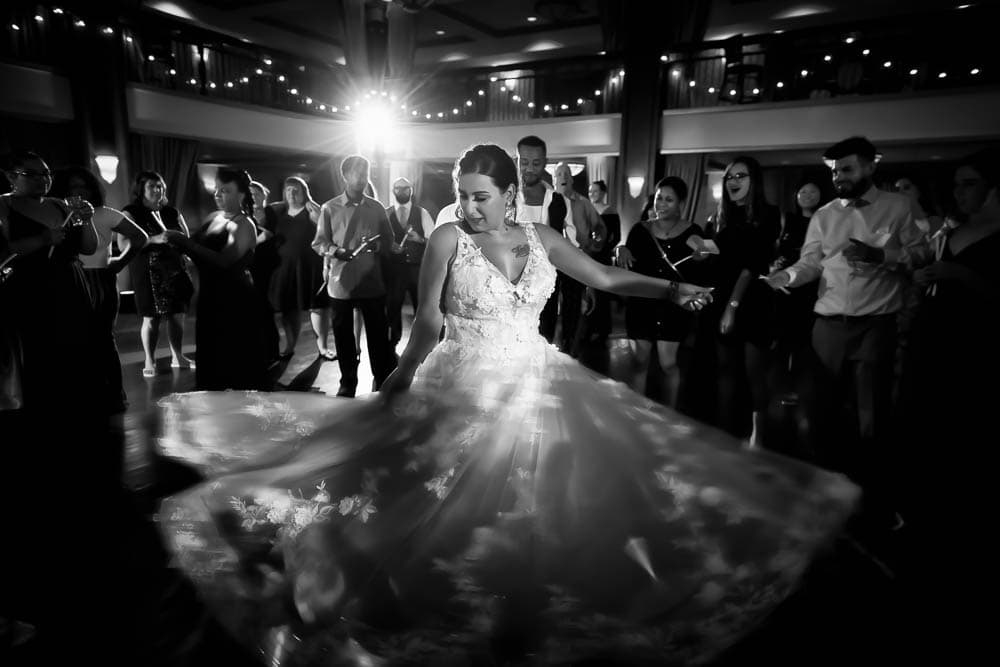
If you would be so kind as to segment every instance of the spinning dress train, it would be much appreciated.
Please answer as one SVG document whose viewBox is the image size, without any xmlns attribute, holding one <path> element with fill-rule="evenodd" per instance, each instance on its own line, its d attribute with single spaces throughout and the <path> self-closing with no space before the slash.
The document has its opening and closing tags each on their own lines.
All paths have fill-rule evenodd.
<svg viewBox="0 0 1000 667">
<path fill-rule="evenodd" d="M 212 610 L 237 637 L 273 657 L 275 637 L 298 643 L 282 664 L 337 664 L 339 648 L 359 645 L 386 664 L 562 664 L 587 659 L 605 662 L 692 664 L 710 659 L 759 623 L 791 591 L 813 554 L 833 536 L 856 503 L 857 488 L 840 476 L 765 452 L 746 452 L 735 439 L 664 408 L 587 369 L 549 344 L 538 334 L 538 318 L 557 277 L 532 224 L 525 227 L 531 250 L 522 274 L 512 283 L 458 226 L 456 252 L 443 293 L 446 335 L 421 365 L 409 392 L 387 404 L 380 395 L 351 401 L 306 394 L 237 392 L 180 394 L 163 399 L 163 450 L 198 465 L 210 480 L 163 502 L 159 519 L 176 562 L 198 586 Z"/>
</svg>

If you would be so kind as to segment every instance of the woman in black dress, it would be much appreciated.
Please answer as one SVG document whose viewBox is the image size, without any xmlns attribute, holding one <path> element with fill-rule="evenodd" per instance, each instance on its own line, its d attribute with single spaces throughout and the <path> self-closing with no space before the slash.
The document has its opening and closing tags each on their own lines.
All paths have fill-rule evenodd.
<svg viewBox="0 0 1000 667">
<path fill-rule="evenodd" d="M 187 236 L 189 232 L 183 216 L 177 209 L 167 204 L 165 181 L 161 175 L 152 171 L 142 171 L 136 176 L 133 192 L 133 201 L 122 209 L 149 237 L 146 246 L 128 266 L 137 312 L 142 318 L 141 339 L 145 355 L 143 374 L 146 378 L 156 375 L 155 354 L 161 320 L 166 319 L 169 346 L 172 357 L 171 368 L 190 369 L 194 364 L 182 353 L 184 317 L 194 293 L 193 283 L 187 273 L 183 256 L 177 249 L 165 241 L 165 233 L 172 230 Z"/>
<path fill-rule="evenodd" d="M 83 406 L 90 406 L 79 411 L 105 418 L 104 392 L 100 390 L 100 357 L 95 353 L 96 345 L 92 296 L 78 255 L 95 253 L 99 241 L 92 222 L 94 208 L 82 198 L 67 201 L 46 197 L 52 183 L 52 173 L 43 158 L 26 150 L 13 155 L 5 169 L 13 192 L 0 197 L 0 246 L 5 248 L 9 276 L 4 280 L 0 294 L 0 319 L 5 330 L 4 394 L 0 409 L 22 410 L 45 423 L 57 408 L 59 416 Z"/>
<path fill-rule="evenodd" d="M 220 169 L 217 176 L 216 197 L 223 210 L 191 238 L 176 229 L 166 232 L 167 242 L 192 258 L 198 267 L 201 287 L 197 307 L 196 347 L 198 356 L 196 375 L 197 387 L 202 390 L 240 389 L 270 389 L 267 370 L 269 364 L 267 327 L 270 319 L 270 312 L 254 287 L 249 268 L 253 261 L 257 230 L 252 218 L 253 208 L 249 175 L 244 171 Z"/>
<path fill-rule="evenodd" d="M 755 159 L 748 157 L 737 157 L 725 169 L 723 192 L 718 211 L 710 223 L 708 232 L 719 248 L 719 254 L 712 262 L 716 300 L 701 315 L 701 334 L 704 340 L 714 339 L 717 368 L 716 425 L 738 437 L 750 436 L 750 446 L 759 446 L 763 439 L 763 430 L 769 399 L 767 381 L 768 353 L 772 340 L 772 321 L 774 305 L 772 290 L 758 278 L 768 274 L 781 230 L 780 209 L 766 201 L 761 168 Z"/>
<path fill-rule="evenodd" d="M 630 270 L 646 275 L 675 281 L 699 283 L 700 266 L 693 261 L 699 257 L 687 244 L 692 235 L 702 236 L 702 230 L 691 222 L 681 219 L 689 189 L 682 179 L 671 176 L 663 179 L 656 184 L 652 210 L 654 216 L 633 226 L 626 242 L 627 254 L 620 252 L 620 260 L 628 260 Z M 655 341 L 659 366 L 664 376 L 662 403 L 675 406 L 681 377 L 677 360 L 680 343 L 689 335 L 693 315 L 670 302 L 629 296 L 626 303 L 626 326 L 635 372 L 629 384 L 636 392 L 645 393 L 653 345 Z"/>
<path fill-rule="evenodd" d="M 331 319 L 329 299 L 323 285 L 323 260 L 310 246 L 315 237 L 321 208 L 312 198 L 305 180 L 294 176 L 286 179 L 284 185 L 284 201 L 268 207 L 276 219 L 275 236 L 278 264 L 271 281 L 270 302 L 274 310 L 281 313 L 286 345 L 281 357 L 288 358 L 293 355 L 302 325 L 302 311 L 309 310 L 319 355 L 331 361 L 336 356 L 326 347 Z"/>
</svg>

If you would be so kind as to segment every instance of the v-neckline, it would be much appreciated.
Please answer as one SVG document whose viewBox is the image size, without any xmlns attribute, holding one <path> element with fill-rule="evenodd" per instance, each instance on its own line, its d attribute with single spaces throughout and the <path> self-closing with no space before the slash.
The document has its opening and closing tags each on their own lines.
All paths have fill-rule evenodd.
<svg viewBox="0 0 1000 667">
<path fill-rule="evenodd" d="M 512 287 L 518 287 L 524 279 L 527 269 L 532 257 L 533 248 L 527 231 L 525 231 L 526 241 L 529 247 L 528 255 L 516 279 L 512 280 L 498 267 L 464 229 L 459 228 L 466 236 L 469 243 L 471 243 L 478 253 L 494 271 L 504 279 L 506 283 Z"/>
</svg>

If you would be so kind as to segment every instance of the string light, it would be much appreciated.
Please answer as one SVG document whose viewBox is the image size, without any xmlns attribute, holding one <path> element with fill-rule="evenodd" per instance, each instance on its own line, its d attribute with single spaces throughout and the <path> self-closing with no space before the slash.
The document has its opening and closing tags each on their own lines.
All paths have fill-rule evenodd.
<svg viewBox="0 0 1000 667">
<path fill-rule="evenodd" d="M 945 72 L 941 72 L 937 75 L 939 79 L 943 79 L 947 77 L 947 73 Z"/>
<path fill-rule="evenodd" d="M 666 55 L 661 55 L 660 58 L 661 62 L 662 62 L 666 63 L 668 60 L 668 56 Z"/>
<path fill-rule="evenodd" d="M 760 89 L 758 88 L 753 88 L 752 93 L 755 95 L 759 95 L 760 93 Z"/>
<path fill-rule="evenodd" d="M 231 81 L 227 81 L 226 83 L 226 87 L 228 88 L 232 88 L 236 85 Z"/>
<path fill-rule="evenodd" d="M 847 36 L 844 40 L 846 44 L 850 44 L 854 43 L 855 39 L 855 38 L 851 36 Z"/>
<path fill-rule="evenodd" d="M 471 107 L 473 106 L 473 102 L 470 100 L 466 100 L 466 102 L 465 103 L 467 107 Z"/>
<path fill-rule="evenodd" d="M 337 106 L 331 106 L 330 110 L 334 113 L 337 113 L 339 110 Z"/>
<path fill-rule="evenodd" d="M 533 102 L 529 102 L 528 105 L 527 105 L 529 109 L 534 109 L 535 107 L 535 103 Z"/>
<path fill-rule="evenodd" d="M 783 88 L 784 87 L 784 83 L 782 81 L 778 81 L 776 85 L 778 89 L 779 88 Z"/>
<path fill-rule="evenodd" d="M 53 13 L 59 15 L 63 14 L 63 10 L 62 9 L 58 7 L 54 7 L 52 10 Z"/>
<path fill-rule="evenodd" d="M 601 96 L 601 94 L 602 94 L 600 90 L 596 90 L 595 88 L 594 95 L 597 96 Z"/>
<path fill-rule="evenodd" d="M 543 110 L 547 112 L 551 110 L 551 106 L 549 104 L 545 104 L 547 105 L 544 105 Z"/>
<path fill-rule="evenodd" d="M 216 82 L 209 82 L 209 86 L 211 89 L 215 89 L 217 87 L 215 83 Z"/>
<path fill-rule="evenodd" d="M 453 107 L 452 112 L 454 115 L 458 115 L 460 111 L 458 108 L 454 108 Z"/>
<path fill-rule="evenodd" d="M 886 61 L 883 63 L 883 67 L 886 68 L 891 68 L 892 66 L 892 61 Z"/>
<path fill-rule="evenodd" d="M 691 80 L 688 84 L 689 87 L 692 88 L 696 87 L 696 82 L 695 80 Z"/>
<path fill-rule="evenodd" d="M 485 91 L 481 89 L 477 91 L 478 96 L 483 96 L 485 95 Z"/>
<path fill-rule="evenodd" d="M 130 44 L 133 43 L 133 37 L 129 36 L 126 36 L 125 38 L 126 42 Z"/>
<path fill-rule="evenodd" d="M 264 65 L 269 66 L 271 66 L 273 61 L 272 60 L 268 58 L 264 58 L 262 61 Z"/>
<path fill-rule="evenodd" d="M 261 75 L 263 74 L 263 70 L 259 68 L 258 67 L 255 71 L 255 72 L 257 75 Z"/>
<path fill-rule="evenodd" d="M 105 35 L 109 36 L 114 34 L 114 32 L 113 28 L 105 26 L 101 30 L 101 32 Z"/>
<path fill-rule="evenodd" d="M 292 88 L 288 91 L 293 95 L 298 95 L 299 93 L 298 89 L 296 88 Z"/>
<path fill-rule="evenodd" d="M 326 105 L 321 103 L 319 106 L 320 111 L 325 111 L 326 109 Z"/>
<path fill-rule="evenodd" d="M 279 75 L 276 79 L 280 82 L 284 82 L 286 81 L 286 77 L 283 75 Z"/>
<path fill-rule="evenodd" d="M 15 31 L 20 31 L 20 26 L 19 26 L 16 24 L 11 24 L 11 29 Z"/>
<path fill-rule="evenodd" d="M 824 61 L 827 62 L 831 62 L 832 60 L 832 55 L 828 55 L 830 54 L 824 56 Z"/>
<path fill-rule="evenodd" d="M 708 93 L 713 94 L 716 92 L 716 88 L 713 86 L 712 86 L 708 88 Z"/>
<path fill-rule="evenodd" d="M 980 73 L 980 69 L 978 68 L 973 68 L 970 72 L 971 75 L 977 75 Z"/>
<path fill-rule="evenodd" d="M 867 48 L 862 51 L 862 55 L 866 56 L 870 55 L 870 49 L 867 49 Z"/>
<path fill-rule="evenodd" d="M 910 70 L 909 73 L 912 76 L 914 76 L 918 74 L 918 69 L 914 68 Z"/>
<path fill-rule="evenodd" d="M 809 73 L 807 69 L 803 69 L 800 73 L 801 76 L 804 77 L 808 76 Z"/>
<path fill-rule="evenodd" d="M 312 98 L 311 97 L 307 97 L 306 96 L 305 101 L 307 105 L 311 105 L 313 102 Z"/>
<path fill-rule="evenodd" d="M 249 81 L 249 77 L 245 76 L 241 78 L 241 82 L 244 83 L 248 83 Z"/>
<path fill-rule="evenodd" d="M 35 21 L 39 23 L 44 23 L 44 17 L 41 16 L 36 14 L 34 17 Z"/>
<path fill-rule="evenodd" d="M 444 113 L 442 112 L 438 112 L 437 116 L 438 118 L 442 118 L 444 117 Z"/>
<path fill-rule="evenodd" d="M 172 75 L 176 75 L 176 69 L 172 68 L 169 70 L 169 74 Z"/>
<path fill-rule="evenodd" d="M 155 61 L 155 56 L 153 55 L 148 55 L 147 57 L 147 61 L 151 62 Z"/>
<path fill-rule="evenodd" d="M 494 83 L 498 81 L 498 77 L 494 76 L 492 76 L 489 78 L 490 82 Z"/>
<path fill-rule="evenodd" d="M 78 28 L 82 28 L 86 27 L 86 23 L 81 19 L 76 19 L 78 20 L 74 21 L 74 26 Z"/>
<path fill-rule="evenodd" d="M 565 104 L 561 104 L 560 107 L 561 110 L 568 110 L 569 106 Z"/>
<path fill-rule="evenodd" d="M 578 105 L 582 105 L 584 102 L 583 98 L 577 98 L 577 103 Z"/>
</svg>

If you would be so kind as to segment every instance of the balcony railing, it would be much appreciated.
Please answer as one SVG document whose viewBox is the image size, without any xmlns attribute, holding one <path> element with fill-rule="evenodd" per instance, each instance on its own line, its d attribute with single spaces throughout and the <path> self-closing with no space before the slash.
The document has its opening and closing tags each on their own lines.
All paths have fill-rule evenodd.
<svg viewBox="0 0 1000 667">
<path fill-rule="evenodd" d="M 920 92 L 952 88 L 1000 84 L 1000 72 L 992 45 L 1000 10 L 984 3 L 966 8 L 859 24 L 828 26 L 822 28 L 682 46 L 663 56 L 662 105 L 666 109 L 676 109 L 828 98 L 842 96 Z"/>
</svg>

